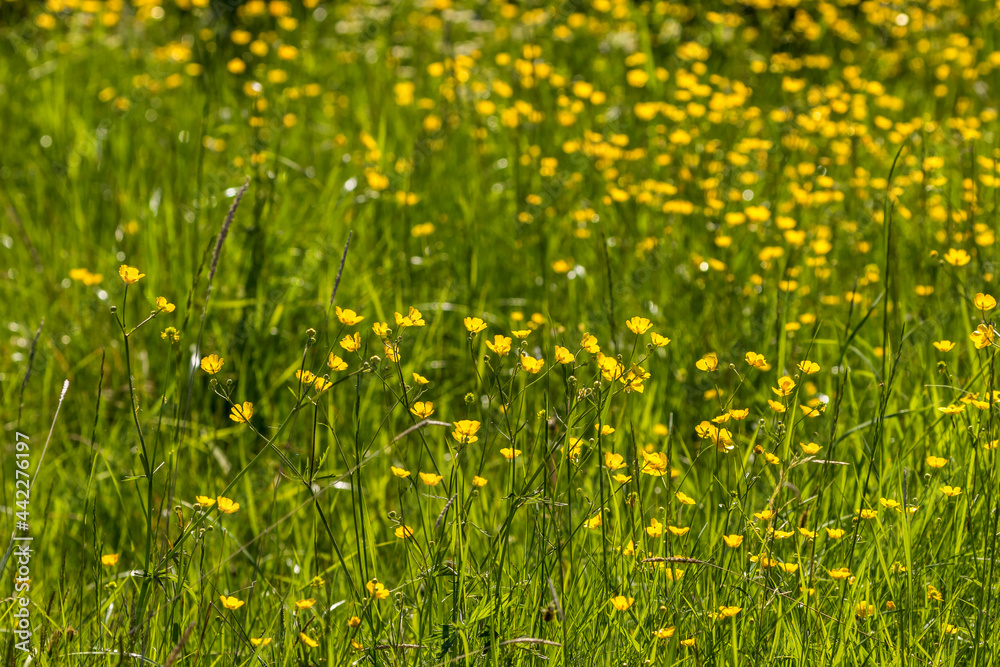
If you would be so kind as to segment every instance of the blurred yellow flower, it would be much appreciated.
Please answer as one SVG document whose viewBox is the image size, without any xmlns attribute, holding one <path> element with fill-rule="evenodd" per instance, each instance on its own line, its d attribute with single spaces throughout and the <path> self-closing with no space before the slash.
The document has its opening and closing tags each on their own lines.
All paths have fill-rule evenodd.
<svg viewBox="0 0 1000 667">
<path fill-rule="evenodd" d="M 239 503 L 237 503 L 228 498 L 221 496 L 217 497 L 217 503 L 219 511 L 226 514 L 232 514 L 238 511 L 240 507 Z"/>
<path fill-rule="evenodd" d="M 621 595 L 611 597 L 610 601 L 614 608 L 619 611 L 624 611 L 630 608 L 634 602 L 634 598 Z"/>
</svg>

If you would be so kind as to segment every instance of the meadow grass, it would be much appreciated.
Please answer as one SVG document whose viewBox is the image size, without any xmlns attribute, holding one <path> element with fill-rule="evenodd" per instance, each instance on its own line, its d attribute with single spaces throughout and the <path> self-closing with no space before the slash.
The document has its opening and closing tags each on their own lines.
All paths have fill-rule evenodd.
<svg viewBox="0 0 1000 667">
<path fill-rule="evenodd" d="M 0 111 L 5 149 L 0 157 L 0 249 L 2 456 L 3 611 L 3 664 L 170 665 L 997 665 L 999 483 L 994 297 L 999 144 L 997 3 L 963 0 L 906 3 L 745 0 L 737 2 L 365 2 L 184 0 L 0 2 Z"/>
</svg>

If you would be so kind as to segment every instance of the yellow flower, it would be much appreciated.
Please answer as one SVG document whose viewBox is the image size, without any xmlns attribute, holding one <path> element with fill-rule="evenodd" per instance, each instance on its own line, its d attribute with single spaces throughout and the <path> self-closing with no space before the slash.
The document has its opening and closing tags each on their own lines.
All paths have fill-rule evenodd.
<svg viewBox="0 0 1000 667">
<path fill-rule="evenodd" d="M 250 638 L 251 644 L 256 647 L 266 646 L 271 643 L 272 639 L 271 637 L 262 637 L 258 638 Z"/>
<path fill-rule="evenodd" d="M 398 345 L 388 343 L 384 343 L 384 354 L 390 361 L 394 362 L 398 362 L 400 358 L 399 349 Z"/>
<path fill-rule="evenodd" d="M 378 600 L 388 598 L 391 592 L 381 583 L 374 579 L 366 583 L 366 588 L 373 597 Z"/>
<path fill-rule="evenodd" d="M 418 418 L 424 419 L 430 416 L 434 412 L 433 403 L 429 401 L 426 402 L 420 401 L 415 402 L 411 408 L 411 412 Z"/>
<path fill-rule="evenodd" d="M 829 538 L 834 539 L 838 539 L 842 537 L 845 533 L 845 529 L 835 528 L 824 528 Z"/>
<path fill-rule="evenodd" d="M 127 285 L 131 285 L 137 282 L 147 274 L 138 273 L 140 272 L 137 268 L 122 264 L 119 269 L 119 274 L 123 282 Z"/>
<path fill-rule="evenodd" d="M 612 477 L 615 481 L 621 484 L 625 484 L 631 481 L 632 477 L 629 475 L 627 475 L 620 473 L 617 474 Z"/>
<path fill-rule="evenodd" d="M 620 454 L 609 452 L 605 452 L 604 456 L 605 460 L 605 464 L 610 470 L 615 471 L 625 467 L 624 457 Z"/>
<path fill-rule="evenodd" d="M 414 381 L 419 385 L 425 385 L 429 383 L 429 380 L 423 376 L 413 371 L 412 376 Z"/>
<path fill-rule="evenodd" d="M 949 497 L 956 497 L 962 493 L 962 489 L 959 487 L 954 487 L 949 485 L 945 485 L 940 487 L 940 491 L 945 495 Z"/>
<path fill-rule="evenodd" d="M 982 349 L 994 344 L 996 332 L 990 325 L 984 324 L 980 324 L 969 336 L 977 349 Z"/>
<path fill-rule="evenodd" d="M 339 356 L 335 354 L 331 353 L 330 354 L 327 361 L 328 365 L 332 371 L 342 371 L 348 369 L 348 364 Z"/>
<path fill-rule="evenodd" d="M 475 335 L 481 332 L 487 328 L 487 324 L 479 317 L 465 317 L 463 321 L 466 329 L 471 334 Z"/>
<path fill-rule="evenodd" d="M 519 339 L 523 339 L 528 337 L 530 335 L 531 331 L 527 329 L 523 330 L 513 330 L 512 333 L 513 336 Z"/>
<path fill-rule="evenodd" d="M 784 376 L 778 379 L 778 388 L 772 388 L 772 392 L 781 397 L 788 396 L 795 388 L 796 384 L 790 376 Z"/>
<path fill-rule="evenodd" d="M 592 354 L 600 353 L 600 349 L 596 337 L 586 332 L 583 336 L 581 343 L 581 347 L 586 351 Z"/>
<path fill-rule="evenodd" d="M 862 619 L 866 618 L 876 612 L 875 606 L 865 601 L 861 601 L 856 605 L 855 612 L 856 616 Z"/>
<path fill-rule="evenodd" d="M 240 507 L 239 503 L 237 503 L 228 498 L 220 496 L 217 499 L 218 508 L 220 512 L 227 514 L 232 514 L 238 511 Z"/>
<path fill-rule="evenodd" d="M 319 643 L 304 633 L 300 632 L 299 635 L 299 639 L 301 643 L 310 648 L 314 648 L 318 647 Z"/>
<path fill-rule="evenodd" d="M 861 519 L 873 519 L 877 518 L 878 514 L 878 510 L 864 508 L 860 508 L 858 512 Z"/>
<path fill-rule="evenodd" d="M 670 343 L 671 339 L 665 336 L 659 334 L 655 332 L 651 332 L 651 341 L 655 347 L 664 347 Z"/>
<path fill-rule="evenodd" d="M 879 503 L 884 507 L 888 509 L 895 509 L 899 507 L 900 503 L 892 499 L 880 498 Z"/>
<path fill-rule="evenodd" d="M 680 644 L 688 648 L 694 647 L 696 644 L 696 638 L 688 638 L 680 641 Z"/>
<path fill-rule="evenodd" d="M 768 366 L 767 362 L 764 356 L 758 353 L 752 351 L 748 351 L 745 356 L 746 362 L 751 366 L 758 369 L 766 370 Z"/>
<path fill-rule="evenodd" d="M 499 451 L 507 460 L 512 460 L 521 454 L 521 450 L 517 449 L 509 448 L 503 448 Z"/>
<path fill-rule="evenodd" d="M 681 537 L 685 535 L 690 531 L 690 527 L 680 527 L 669 525 L 668 529 L 674 536 Z"/>
<path fill-rule="evenodd" d="M 326 379 L 321 377 L 317 377 L 314 382 L 314 387 L 317 392 L 322 392 L 328 389 L 333 386 L 332 382 Z"/>
<path fill-rule="evenodd" d="M 244 423 L 250 420 L 254 413 L 253 402 L 244 402 L 242 405 L 238 404 L 234 405 L 231 409 L 230 419 L 238 423 Z"/>
<path fill-rule="evenodd" d="M 348 352 L 352 352 L 358 350 L 361 346 L 360 334 L 356 332 L 352 335 L 347 335 L 339 342 L 340 346 Z"/>
<path fill-rule="evenodd" d="M 651 329 L 651 323 L 649 319 L 638 316 L 635 316 L 626 321 L 627 328 L 635 334 L 640 335 Z"/>
<path fill-rule="evenodd" d="M 927 465 L 933 468 L 940 468 L 947 464 L 948 460 L 945 458 L 934 456 L 927 456 L 926 461 Z"/>
<path fill-rule="evenodd" d="M 311 371 L 303 370 L 297 370 L 295 373 L 296 378 L 303 384 L 311 384 L 315 382 L 316 377 Z"/>
<path fill-rule="evenodd" d="M 718 357 L 714 352 L 710 352 L 696 362 L 696 369 L 708 372 L 716 371 L 718 364 Z"/>
<path fill-rule="evenodd" d="M 477 487 L 481 488 L 488 484 L 488 480 L 482 477 L 478 476 L 474 476 L 472 480 L 472 484 Z"/>
<path fill-rule="evenodd" d="M 964 405 L 948 405 L 950 406 L 940 407 L 937 409 L 945 414 L 950 415 L 958 414 L 964 411 L 965 407 Z"/>
<path fill-rule="evenodd" d="M 624 611 L 630 608 L 634 602 L 634 598 L 621 595 L 611 597 L 610 601 L 616 610 L 620 611 Z"/>
<path fill-rule="evenodd" d="M 512 339 L 508 337 L 499 334 L 494 336 L 494 340 L 486 342 L 487 347 L 497 355 L 504 356 L 510 352 L 511 348 Z"/>
<path fill-rule="evenodd" d="M 679 491 L 675 493 L 676 499 L 681 503 L 687 505 L 694 505 L 696 501 L 694 499 L 682 492 Z"/>
<path fill-rule="evenodd" d="M 944 256 L 943 260 L 953 266 L 959 267 L 964 266 L 971 261 L 971 256 L 965 250 L 961 249 L 950 248 Z"/>
<path fill-rule="evenodd" d="M 410 537 L 414 534 L 414 530 L 408 526 L 404 525 L 397 527 L 394 531 L 395 536 L 400 539 L 405 539 Z"/>
<path fill-rule="evenodd" d="M 977 293 L 974 298 L 974 304 L 976 308 L 984 312 L 995 308 L 997 304 L 996 299 L 990 295 L 982 293 Z"/>
<path fill-rule="evenodd" d="M 736 548 L 741 546 L 744 540 L 744 535 L 738 535 L 734 534 L 732 535 L 723 535 L 722 538 L 727 547 Z"/>
<path fill-rule="evenodd" d="M 425 321 L 422 316 L 419 310 L 411 306 L 408 310 L 408 314 L 404 316 L 397 312 L 394 315 L 397 326 L 402 327 L 420 327 L 425 325 Z"/>
<path fill-rule="evenodd" d="M 765 521 L 769 520 L 774 517 L 775 513 L 769 508 L 753 514 L 756 519 Z"/>
<path fill-rule="evenodd" d="M 556 361 L 561 364 L 569 364 L 575 362 L 575 355 L 568 350 L 567 348 L 556 345 L 554 349 L 554 356 Z"/>
<path fill-rule="evenodd" d="M 522 355 L 521 358 L 521 366 L 527 373 L 535 374 L 539 373 L 542 369 L 545 363 L 544 359 L 535 359 L 534 357 Z"/>
<path fill-rule="evenodd" d="M 603 521 L 602 513 L 598 512 L 598 513 L 588 519 L 584 523 L 585 527 L 592 530 L 598 528 L 602 525 Z"/>
<path fill-rule="evenodd" d="M 165 297 L 159 296 L 156 300 L 157 311 L 163 311 L 169 313 L 174 311 L 176 307 L 174 303 L 169 303 Z"/>
<path fill-rule="evenodd" d="M 72 269 L 69 273 L 70 278 L 81 282 L 87 286 L 92 286 L 98 284 L 103 281 L 103 276 L 100 274 L 95 274 L 84 268 L 78 268 L 76 269 Z"/>
<path fill-rule="evenodd" d="M 481 425 L 479 421 L 471 420 L 461 420 L 453 423 L 455 429 L 452 433 L 454 439 L 463 444 L 470 444 L 478 441 L 478 437 L 475 435 L 478 431 Z"/>
<path fill-rule="evenodd" d="M 306 609 L 313 607 L 315 603 L 315 599 L 310 598 L 306 599 L 301 599 L 296 601 L 295 604 L 296 608 L 301 610 Z"/>
<path fill-rule="evenodd" d="M 948 352 L 955 347 L 955 343 L 949 340 L 942 340 L 933 342 L 933 346 L 940 352 Z"/>
<path fill-rule="evenodd" d="M 928 599 L 939 602 L 943 602 L 944 600 L 943 596 L 939 590 L 934 586 L 928 583 L 927 588 L 927 595 Z"/>
<path fill-rule="evenodd" d="M 362 321 L 364 317 L 358 315 L 353 309 L 341 309 L 339 306 L 335 308 L 337 316 L 340 322 L 348 326 L 352 326 Z"/>
<path fill-rule="evenodd" d="M 818 453 L 821 448 L 821 446 L 816 443 L 811 442 L 811 443 L 799 444 L 805 454 L 809 455 L 813 455 Z"/>
<path fill-rule="evenodd" d="M 243 606 L 245 602 L 240 600 L 235 597 L 222 595 L 220 598 L 223 606 L 227 609 L 232 610 L 236 610 Z"/>
<path fill-rule="evenodd" d="M 208 496 L 196 495 L 196 502 L 201 505 L 205 508 L 209 508 L 215 504 L 216 500 L 215 498 L 207 497 Z"/>
<path fill-rule="evenodd" d="M 803 360 L 798 364 L 798 368 L 806 375 L 810 375 L 814 374 L 820 370 L 820 366 L 816 363 L 808 360 Z"/>
<path fill-rule="evenodd" d="M 443 478 L 443 476 L 433 473 L 428 473 L 420 472 L 419 475 L 420 478 L 423 483 L 429 486 L 436 486 Z"/>
<path fill-rule="evenodd" d="M 659 520 L 655 518 L 651 518 L 650 525 L 645 528 L 646 533 L 651 537 L 656 538 L 662 536 L 663 532 L 663 524 Z"/>
<path fill-rule="evenodd" d="M 161 332 L 161 338 L 168 341 L 173 344 L 179 342 L 181 335 L 179 330 L 174 327 L 168 327 Z"/>
<path fill-rule="evenodd" d="M 116 565 L 119 561 L 119 554 L 105 554 L 101 556 L 101 564 L 105 566 L 112 566 Z"/>
<path fill-rule="evenodd" d="M 741 607 L 731 606 L 723 606 L 719 606 L 718 619 L 730 618 L 738 614 L 742 609 Z"/>
<path fill-rule="evenodd" d="M 350 628 L 355 628 L 359 627 L 361 623 L 361 619 L 357 616 L 353 616 L 348 619 L 347 624 Z"/>
<path fill-rule="evenodd" d="M 390 466 L 390 469 L 393 475 L 399 478 L 406 478 L 411 475 L 410 471 L 400 468 L 394 466 Z"/>
<path fill-rule="evenodd" d="M 204 371 L 210 374 L 214 374 L 220 371 L 224 363 L 224 359 L 215 354 L 211 354 L 201 359 L 200 366 Z"/>
<path fill-rule="evenodd" d="M 671 627 L 657 629 L 652 633 L 655 639 L 668 639 L 672 637 L 675 633 L 675 629 L 672 625 Z"/>
<path fill-rule="evenodd" d="M 836 580 L 841 580 L 846 579 L 852 575 L 849 569 L 844 567 L 828 571 L 829 576 Z"/>
</svg>

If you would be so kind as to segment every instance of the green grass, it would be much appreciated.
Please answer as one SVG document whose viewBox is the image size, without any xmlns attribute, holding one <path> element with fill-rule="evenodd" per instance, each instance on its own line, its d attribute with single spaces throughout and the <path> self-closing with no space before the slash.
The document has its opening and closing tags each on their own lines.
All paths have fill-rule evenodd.
<svg viewBox="0 0 1000 667">
<path fill-rule="evenodd" d="M 30 537 L 30 664 L 147 665 L 996 665 L 998 468 L 994 345 L 977 346 L 969 334 L 992 318 L 975 297 L 996 291 L 998 7 L 973 0 L 893 6 L 870 3 L 519 3 L 245 3 L 48 2 L 0 4 L 0 118 L 6 149 L 0 159 L 0 256 L 3 530 Z M 17 553 L 7 552 L 2 649 L 5 664 L 28 665 L 15 633 Z M 18 461 L 34 479 L 27 510 L 17 505 Z M 198 495 L 240 503 L 232 514 L 196 503 Z M 461 419 L 480 423 L 472 443 L 453 436 Z M 146 275 L 127 288 L 116 272 L 123 263 Z M 212 376 L 198 366 L 211 353 L 225 360 Z M 332 383 L 321 393 L 300 378 L 305 371 Z M 353 308 L 364 320 L 345 325 L 334 308 Z M 490 349 L 496 335 L 513 337 L 508 355 Z M 246 401 L 254 405 L 248 423 L 229 418 Z M 523 354 L 546 362 L 535 374 L 517 359 Z M 347 352 L 339 342 L 357 331 L 361 349 Z M 632 333 L 634 316 L 649 318 L 650 332 Z M 471 335 L 463 320 L 474 316 L 488 328 Z M 418 401 L 434 402 L 427 419 L 411 410 Z M 714 372 L 697 367 L 708 352 L 719 360 Z M 30 512 L 28 531 L 15 529 L 19 510 Z M 425 325 L 404 326 L 412 306 Z M 156 312 L 159 295 L 177 308 Z"/>
</svg>

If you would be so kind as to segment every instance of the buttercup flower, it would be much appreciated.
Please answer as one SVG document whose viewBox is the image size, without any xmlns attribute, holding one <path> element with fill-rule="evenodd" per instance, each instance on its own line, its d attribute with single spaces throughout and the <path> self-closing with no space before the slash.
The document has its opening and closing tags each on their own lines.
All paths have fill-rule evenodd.
<svg viewBox="0 0 1000 667">
<path fill-rule="evenodd" d="M 434 406 L 433 402 L 427 401 L 428 402 L 418 401 L 413 404 L 410 411 L 417 417 L 423 419 L 428 417 L 434 413 Z"/>
<path fill-rule="evenodd" d="M 233 610 L 239 609 L 241 607 L 246 603 L 240 600 L 233 596 L 222 595 L 220 598 L 222 604 L 226 609 Z"/>
<path fill-rule="evenodd" d="M 137 268 L 122 264 L 119 269 L 119 275 L 124 283 L 127 285 L 131 285 L 136 283 L 147 274 L 140 273 Z"/>
<path fill-rule="evenodd" d="M 254 414 L 254 408 L 253 403 L 248 401 L 241 404 L 234 405 L 231 409 L 230 419 L 238 423 L 247 423 Z"/>
<path fill-rule="evenodd" d="M 226 497 L 219 496 L 217 499 L 218 508 L 220 512 L 227 514 L 232 514 L 239 510 L 240 506 L 239 504 Z"/>
<path fill-rule="evenodd" d="M 101 564 L 105 566 L 112 566 L 116 565 L 119 561 L 119 554 L 105 554 L 101 556 Z"/>
<path fill-rule="evenodd" d="M 453 423 L 455 429 L 452 433 L 453 438 L 457 441 L 463 444 L 470 444 L 478 441 L 478 437 L 475 435 L 478 431 L 481 425 L 479 421 L 471 420 L 462 420 Z"/>
<path fill-rule="evenodd" d="M 423 483 L 429 486 L 436 486 L 443 478 L 443 476 L 433 473 L 428 473 L 420 472 L 419 475 L 420 478 Z"/>
<path fill-rule="evenodd" d="M 340 322 L 348 326 L 352 326 L 362 321 L 365 317 L 358 315 L 353 309 L 342 309 L 338 306 L 336 309 L 336 314 Z"/>
<path fill-rule="evenodd" d="M 634 602 L 634 598 L 621 595 L 617 595 L 612 597 L 610 601 L 614 608 L 619 611 L 624 611 L 630 608 Z"/>
<path fill-rule="evenodd" d="M 475 317 L 465 317 L 463 321 L 466 329 L 469 333 L 474 335 L 479 333 L 486 329 L 487 325 L 481 318 Z"/>
<path fill-rule="evenodd" d="M 224 359 L 215 354 L 211 354 L 201 359 L 200 366 L 204 371 L 210 374 L 214 374 L 220 371 L 224 363 Z"/>
<path fill-rule="evenodd" d="M 381 582 L 378 582 L 375 578 L 366 584 L 366 588 L 370 595 L 371 595 L 377 600 L 389 598 L 390 592 Z"/>
<path fill-rule="evenodd" d="M 489 349 L 497 355 L 504 356 L 510 352 L 511 348 L 512 339 L 502 335 L 495 335 L 493 341 L 487 341 L 486 344 Z"/>
<path fill-rule="evenodd" d="M 643 334 L 651 328 L 651 322 L 646 318 L 635 316 L 626 321 L 627 328 L 633 333 L 637 335 Z"/>
</svg>

